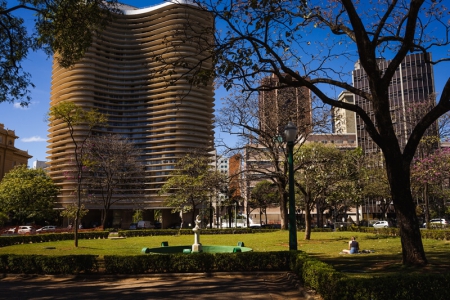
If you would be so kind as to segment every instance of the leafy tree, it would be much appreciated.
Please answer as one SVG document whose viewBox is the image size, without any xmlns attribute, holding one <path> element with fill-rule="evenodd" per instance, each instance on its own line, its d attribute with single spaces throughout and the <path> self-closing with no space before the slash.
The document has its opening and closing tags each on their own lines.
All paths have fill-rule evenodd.
<svg viewBox="0 0 450 300">
<path fill-rule="evenodd" d="M 172 207 L 172 212 L 187 212 L 192 211 L 192 217 L 191 224 L 195 224 L 195 210 L 207 201 L 212 193 L 224 186 L 226 179 L 224 175 L 212 168 L 211 163 L 211 157 L 207 151 L 202 149 L 198 149 L 192 151 L 184 156 L 176 163 L 175 168 L 170 177 L 162 187 L 158 195 L 167 195 L 165 203 L 167 206 Z"/>
<path fill-rule="evenodd" d="M 79 221 L 80 220 L 89 212 L 89 210 L 85 208 L 84 204 L 83 204 L 79 207 L 74 203 L 70 203 L 65 209 L 60 212 L 60 216 L 67 218 L 69 221 L 69 225 L 71 225 L 73 229 L 73 225 L 71 221 L 76 219 L 78 214 Z"/>
<path fill-rule="evenodd" d="M 139 209 L 137 211 L 136 209 L 132 217 L 133 222 L 136 223 L 141 220 L 143 220 L 143 211 Z"/>
<path fill-rule="evenodd" d="M 80 213 L 82 209 L 82 200 L 84 195 L 83 186 L 85 175 L 85 170 L 87 163 L 85 150 L 88 139 L 92 134 L 95 127 L 99 126 L 106 123 L 106 117 L 95 110 L 85 110 L 72 102 L 62 102 L 51 107 L 48 116 L 49 122 L 66 126 L 73 146 L 73 158 L 75 171 L 74 177 L 76 204 L 77 210 L 75 214 L 74 223 L 75 228 L 74 233 L 75 247 L 78 247 L 78 226 L 81 219 Z M 75 129 L 79 132 L 84 132 L 84 135 L 75 134 Z M 79 130 L 81 127 L 83 130 Z"/>
<path fill-rule="evenodd" d="M 334 161 L 330 164 L 329 169 L 330 174 L 329 178 L 331 179 L 328 186 L 323 190 L 323 194 L 316 199 L 317 219 L 318 226 L 321 227 L 324 223 L 324 212 L 328 210 L 328 218 L 333 218 L 334 222 L 338 222 L 341 218 L 348 219 L 348 210 L 353 207 L 358 208 L 363 202 L 361 193 L 362 183 L 360 177 L 362 175 L 364 160 L 364 156 L 361 148 L 357 148 L 353 150 L 344 150 L 340 149 L 340 155 L 336 156 Z M 356 213 L 356 222 L 359 226 L 359 213 Z"/>
<path fill-rule="evenodd" d="M 2 227 L 9 218 L 9 216 L 5 213 L 0 211 L 0 227 Z"/>
<path fill-rule="evenodd" d="M 358 207 L 364 203 L 364 196 L 362 192 L 364 185 L 364 172 L 366 165 L 366 158 L 363 152 L 362 148 L 358 147 L 357 149 L 344 151 L 343 155 L 344 177 L 345 177 L 339 188 L 336 189 L 340 195 L 342 199 L 346 199 L 350 200 L 350 204 L 348 207 L 352 206 L 357 208 L 356 222 L 359 226 L 360 222 L 358 208 Z M 337 211 L 342 211 L 345 216 L 347 207 L 347 203 L 343 203 L 345 204 Z"/>
<path fill-rule="evenodd" d="M 309 241 L 311 234 L 311 212 L 315 205 L 318 212 L 321 210 L 320 201 L 333 186 L 342 181 L 345 180 L 342 163 L 342 153 L 336 147 L 322 144 L 323 143 L 306 143 L 297 151 L 294 157 L 294 164 L 298 167 L 298 171 L 295 175 L 295 185 L 298 191 L 303 197 L 302 205 L 305 213 L 305 239 Z M 317 222 L 322 222 L 319 218 Z"/>
<path fill-rule="evenodd" d="M 369 199 L 373 199 L 378 201 L 382 216 L 385 217 L 388 209 L 392 200 L 391 197 L 391 193 L 386 171 L 384 164 L 380 162 L 380 158 L 375 155 L 366 157 L 366 164 L 363 169 L 363 184 L 362 195 Z"/>
<path fill-rule="evenodd" d="M 144 167 L 139 160 L 140 153 L 130 141 L 117 135 L 102 135 L 93 137 L 87 141 L 85 152 L 85 164 L 89 172 L 89 178 L 86 182 L 91 194 L 95 195 L 92 202 L 101 204 L 103 210 L 102 217 L 102 227 L 106 225 L 107 216 L 110 209 L 114 204 L 125 201 L 130 202 L 143 195 L 145 178 Z"/>
<path fill-rule="evenodd" d="M 2 211 L 8 214 L 21 223 L 32 220 L 44 220 L 48 218 L 54 218 L 55 214 L 53 209 L 59 189 L 43 169 L 30 169 L 25 165 L 19 165 L 6 174 L 0 184 L 0 206 Z"/>
<path fill-rule="evenodd" d="M 199 0 L 202 7 L 213 13 L 223 29 L 217 32 L 212 52 L 216 60 L 216 78 L 227 88 L 238 87 L 242 93 L 249 91 L 260 92 L 265 88 L 261 83 L 263 78 L 274 74 L 280 80 L 280 88 L 291 87 L 308 87 L 324 105 L 330 105 L 355 112 L 365 124 L 365 129 L 384 154 L 391 193 L 401 233 L 403 264 L 424 265 L 428 262 L 424 251 L 410 186 L 410 165 L 420 141 L 429 126 L 450 109 L 450 79 L 445 85 L 437 105 L 423 115 L 407 134 L 407 142 L 404 148 L 399 144 L 394 127 L 389 99 L 389 87 L 397 70 L 408 53 L 415 52 L 425 54 L 443 46 L 446 51 L 450 44 L 450 26 L 446 12 L 448 2 L 443 0 L 379 1 L 374 2 L 345 0 L 316 2 L 302 1 L 242 1 L 226 2 L 210 0 Z M 360 89 L 352 86 L 351 71 L 357 60 L 367 76 L 368 86 Z M 338 100 L 337 95 L 341 90 L 346 90 L 370 102 L 371 109 Z M 379 58 L 389 58 L 387 68 L 380 71 Z M 436 63 L 450 60 L 443 54 L 431 63 Z M 431 60 L 430 56 L 425 55 L 425 59 Z"/>
<path fill-rule="evenodd" d="M 0 102 L 14 102 L 19 101 L 23 107 L 30 103 L 29 86 L 33 87 L 29 73 L 22 69 L 21 63 L 26 60 L 29 51 L 41 49 L 50 56 L 56 53 L 56 60 L 63 67 L 68 68 L 83 57 L 85 52 L 91 44 L 93 39 L 111 19 L 114 13 L 119 12 L 116 8 L 116 0 L 111 1 L 95 0 L 18 0 L 12 5 L 5 0 L 0 0 L 0 76 L 1 80 L 0 89 Z M 34 14 L 34 23 L 32 28 L 27 28 L 24 19 L 24 10 Z"/>
<path fill-rule="evenodd" d="M 279 206 L 279 201 L 280 199 L 276 185 L 271 182 L 267 180 L 264 180 L 259 182 L 255 185 L 251 191 L 251 196 L 250 200 L 248 204 L 250 208 L 256 209 L 260 209 L 260 220 L 261 218 L 261 214 L 264 213 L 265 217 L 265 222 L 267 225 L 267 208 L 275 206 Z"/>
</svg>

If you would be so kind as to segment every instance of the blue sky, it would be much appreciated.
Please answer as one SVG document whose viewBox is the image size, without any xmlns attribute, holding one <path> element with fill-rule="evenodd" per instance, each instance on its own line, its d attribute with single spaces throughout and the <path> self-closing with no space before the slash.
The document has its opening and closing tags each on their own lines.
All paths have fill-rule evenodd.
<svg viewBox="0 0 450 300">
<path fill-rule="evenodd" d="M 15 134 L 19 137 L 16 141 L 15 146 L 20 149 L 28 152 L 33 158 L 29 160 L 30 167 L 35 160 L 46 160 L 47 142 L 47 124 L 45 121 L 45 116 L 49 109 L 50 90 L 51 80 L 51 70 L 52 64 L 51 59 L 47 58 L 45 54 L 41 52 L 29 53 L 28 59 L 23 63 L 24 70 L 32 74 L 32 81 L 35 85 L 35 88 L 31 90 L 32 102 L 27 108 L 21 108 L 20 106 L 8 103 L 0 103 L 0 123 L 3 123 L 7 129 L 15 130 Z M 440 93 L 449 75 L 445 68 L 449 66 L 448 62 L 434 67 L 435 83 L 435 90 Z M 142 8 L 162 3 L 162 0 L 123 0 L 119 2 L 136 6 Z M 220 99 L 226 95 L 222 89 L 216 92 L 216 112 L 220 106 Z M 32 22 L 33 18 L 32 14 L 25 11 L 21 11 L 26 20 Z M 222 133 L 216 132 L 216 138 L 220 137 L 229 138 Z"/>
</svg>

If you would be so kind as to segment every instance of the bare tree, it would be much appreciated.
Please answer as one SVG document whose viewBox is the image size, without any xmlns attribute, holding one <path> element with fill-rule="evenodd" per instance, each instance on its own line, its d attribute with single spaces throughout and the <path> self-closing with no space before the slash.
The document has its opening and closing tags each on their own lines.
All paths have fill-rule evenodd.
<svg viewBox="0 0 450 300">
<path fill-rule="evenodd" d="M 236 90 L 226 99 L 216 122 L 223 132 L 239 136 L 241 140 L 233 147 L 219 142 L 219 146 L 225 147 L 230 151 L 242 151 L 245 164 L 243 171 L 246 177 L 246 186 L 248 190 L 254 183 L 262 179 L 270 180 L 277 188 L 279 197 L 281 221 L 281 227 L 287 230 L 288 209 L 287 211 L 288 195 L 287 187 L 288 181 L 287 145 L 284 136 L 284 129 L 290 120 L 294 121 L 297 126 L 298 134 L 295 144 L 300 146 L 312 131 L 318 131 L 326 122 L 326 116 L 322 113 L 317 116 L 312 108 L 310 94 L 301 94 L 299 89 L 286 89 L 282 92 L 271 93 L 273 88 L 278 85 L 267 83 L 268 78 L 263 78 L 263 83 L 268 87 L 264 95 L 240 93 Z M 251 195 L 247 195 L 247 199 L 251 199 Z M 300 148 L 295 147 L 295 152 Z"/>
<path fill-rule="evenodd" d="M 100 135 L 93 137 L 86 143 L 86 164 L 89 171 L 89 178 L 86 182 L 91 194 L 96 195 L 91 201 L 98 203 L 102 206 L 102 226 L 105 228 L 108 213 L 111 207 L 116 204 L 124 201 L 128 202 L 135 202 L 143 197 L 145 179 L 144 166 L 139 159 L 140 152 L 134 146 L 130 141 L 116 134 Z"/>
</svg>

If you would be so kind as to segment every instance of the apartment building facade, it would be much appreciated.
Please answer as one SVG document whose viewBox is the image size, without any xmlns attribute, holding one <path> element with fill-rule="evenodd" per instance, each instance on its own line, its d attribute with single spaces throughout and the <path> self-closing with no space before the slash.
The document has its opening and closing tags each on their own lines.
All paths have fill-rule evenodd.
<svg viewBox="0 0 450 300">
<path fill-rule="evenodd" d="M 338 133 L 336 134 L 345 133 L 352 134 L 356 135 L 356 114 L 355 112 L 336 107 L 333 107 L 332 112 L 332 129 L 333 133 Z M 338 100 L 347 103 L 354 104 L 354 94 L 347 91 L 344 91 L 339 94 Z"/>
<path fill-rule="evenodd" d="M 189 66 L 198 66 L 191 71 L 211 70 L 213 66 L 202 46 L 210 41 L 213 27 L 213 19 L 211 15 L 186 1 L 169 1 L 151 7 L 140 9 L 125 5 L 121 6 L 122 12 L 95 40 L 83 59 L 72 68 L 63 70 L 55 61 L 53 65 L 51 92 L 51 106 L 67 101 L 72 102 L 84 109 L 95 109 L 107 116 L 108 122 L 106 127 L 95 130 L 94 135 L 113 133 L 128 138 L 140 152 L 140 159 L 145 168 L 145 191 L 139 198 L 132 201 L 121 201 L 113 206 L 112 226 L 127 227 L 134 209 L 144 210 L 144 218 L 152 220 L 154 210 L 161 210 L 163 215 L 163 226 L 168 226 L 177 219 L 164 204 L 164 197 L 157 194 L 170 175 L 178 159 L 194 148 L 213 149 L 214 132 L 213 128 L 214 106 L 214 93 L 212 82 L 196 85 L 191 82 Z M 74 155 L 74 146 L 70 139 L 68 129 L 60 123 L 54 123 L 49 129 L 48 171 L 50 175 L 61 188 L 58 204 L 62 209 L 73 202 L 74 182 L 64 175 Z M 92 202 L 86 206 L 90 211 L 89 219 L 97 219 L 100 207 Z M 76 139 L 81 139 L 85 133 L 80 129 L 75 134 Z"/>
<path fill-rule="evenodd" d="M 286 126 L 290 121 L 297 126 L 299 133 L 305 136 L 311 132 L 312 120 L 311 91 L 305 87 L 298 88 L 290 87 L 283 87 L 277 76 L 273 75 L 263 79 L 261 84 L 264 88 L 260 89 L 258 101 L 260 128 L 261 131 L 274 137 L 282 137 Z"/>
<path fill-rule="evenodd" d="M 26 152 L 28 151 L 21 150 L 15 147 L 15 141 L 18 137 L 13 130 L 5 128 L 4 124 L 0 123 L 0 181 L 3 179 L 4 175 L 18 165 L 28 165 L 28 160 L 33 157 Z"/>
</svg>

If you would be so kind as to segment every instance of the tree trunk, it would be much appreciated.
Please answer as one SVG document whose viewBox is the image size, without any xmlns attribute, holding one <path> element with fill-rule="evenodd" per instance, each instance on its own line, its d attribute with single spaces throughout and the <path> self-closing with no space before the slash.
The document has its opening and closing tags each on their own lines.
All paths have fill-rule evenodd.
<svg viewBox="0 0 450 300">
<path fill-rule="evenodd" d="M 360 202 L 358 201 L 356 205 L 356 223 L 358 227 L 360 224 L 360 220 L 359 209 L 360 205 L 359 204 Z M 361 207 L 361 213 L 362 211 L 362 205 Z"/>
<path fill-rule="evenodd" d="M 320 224 L 321 224 L 320 220 L 320 216 L 321 206 L 320 201 L 318 198 L 316 201 L 316 221 L 317 227 L 321 228 Z"/>
<path fill-rule="evenodd" d="M 429 210 L 430 212 L 429 205 L 428 188 L 428 183 L 425 183 L 424 189 L 423 192 L 423 196 L 425 205 L 425 209 L 424 213 L 426 226 L 427 229 L 430 229 L 430 217 Z"/>
<path fill-rule="evenodd" d="M 77 249 L 78 245 L 78 225 L 80 220 L 81 202 L 81 189 L 82 179 L 81 170 L 82 166 L 77 165 L 79 169 L 78 173 L 77 186 L 77 208 L 74 223 L 75 228 L 74 229 L 74 245 Z"/>
<path fill-rule="evenodd" d="M 305 240 L 310 240 L 311 234 L 311 207 L 310 202 L 311 200 L 310 195 L 308 192 L 305 196 L 304 194 L 305 202 Z"/>
<path fill-rule="evenodd" d="M 416 214 L 415 207 L 410 187 L 410 163 L 404 163 L 403 159 L 394 156 L 392 159 L 386 158 L 386 166 L 388 178 L 390 185 L 392 198 L 396 212 L 398 223 L 400 227 L 400 235 L 401 239 L 403 264 L 408 265 L 419 265 L 419 266 L 427 264 L 427 260 L 425 254 L 421 237 L 418 218 Z"/>
<path fill-rule="evenodd" d="M 211 230 L 213 227 L 213 212 L 212 199 L 210 196 L 210 200 L 209 215 L 209 224 Z"/>
<path fill-rule="evenodd" d="M 105 207 L 102 212 L 103 216 L 102 214 L 102 228 L 105 229 L 106 227 L 107 211 L 108 211 Z"/>
</svg>

